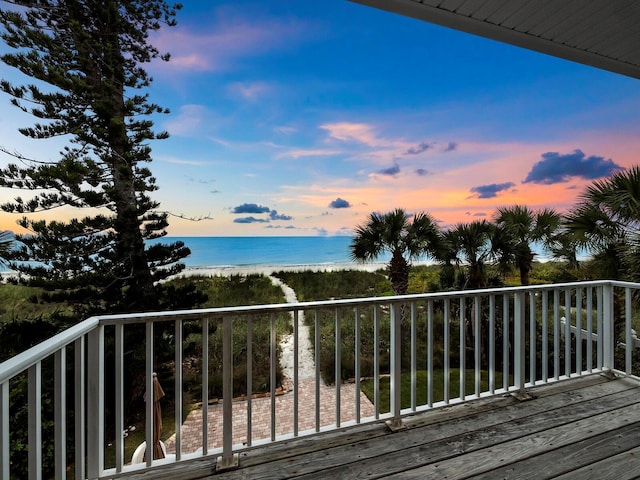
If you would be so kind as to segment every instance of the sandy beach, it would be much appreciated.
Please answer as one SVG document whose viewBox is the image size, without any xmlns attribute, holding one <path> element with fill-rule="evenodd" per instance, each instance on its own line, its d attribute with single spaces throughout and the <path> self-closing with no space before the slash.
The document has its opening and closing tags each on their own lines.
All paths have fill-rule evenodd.
<svg viewBox="0 0 640 480">
<path fill-rule="evenodd" d="M 203 276 L 218 276 L 247 275 L 256 274 L 269 276 L 275 272 L 283 271 L 292 272 L 310 271 L 319 272 L 328 272 L 335 271 L 356 270 L 373 272 L 377 270 L 386 268 L 386 263 L 369 263 L 365 264 L 349 262 L 345 263 L 321 264 L 285 265 L 263 265 L 229 266 L 197 267 L 189 267 L 175 277 L 200 275 Z"/>
</svg>

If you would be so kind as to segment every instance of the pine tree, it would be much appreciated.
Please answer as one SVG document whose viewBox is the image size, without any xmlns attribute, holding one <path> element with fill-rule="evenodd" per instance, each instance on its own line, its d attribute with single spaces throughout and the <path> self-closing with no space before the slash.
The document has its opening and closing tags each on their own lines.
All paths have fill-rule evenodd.
<svg viewBox="0 0 640 480">
<path fill-rule="evenodd" d="M 20 133 L 33 139 L 69 138 L 68 143 L 54 160 L 30 159 L 5 147 L 3 152 L 12 156 L 14 163 L 0 169 L 0 187 L 29 191 L 29 198 L 18 197 L 0 207 L 6 212 L 23 215 L 17 222 L 30 233 L 16 237 L 19 247 L 10 253 L 11 265 L 31 284 L 55 290 L 57 296 L 82 307 L 82 312 L 142 310 L 159 306 L 156 282 L 182 270 L 184 265 L 178 262 L 191 253 L 182 242 L 145 246 L 145 240 L 166 236 L 167 213 L 158 210 L 159 204 L 149 195 L 157 189 L 156 181 L 146 164 L 151 161 L 150 140 L 167 138 L 167 132 L 155 133 L 150 115 L 168 112 L 149 100 L 146 90 L 153 80 L 142 66 L 155 59 L 170 60 L 149 43 L 149 34 L 164 25 L 173 27 L 179 4 L 171 6 L 163 0 L 12 0 L 0 8 L 1 36 L 9 51 L 0 56 L 2 61 L 30 78 L 30 84 L 17 85 L 2 78 L 0 89 L 10 96 L 13 105 L 37 118 L 33 126 L 19 129 Z M 72 207 L 83 213 L 68 221 L 42 220 L 42 214 L 62 207 Z"/>
</svg>

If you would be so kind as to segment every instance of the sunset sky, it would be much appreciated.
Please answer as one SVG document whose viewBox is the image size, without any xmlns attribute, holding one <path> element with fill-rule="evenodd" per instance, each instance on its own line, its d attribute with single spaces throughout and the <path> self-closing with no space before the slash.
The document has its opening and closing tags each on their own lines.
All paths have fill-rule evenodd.
<svg viewBox="0 0 640 480">
<path fill-rule="evenodd" d="M 176 28 L 167 28 L 154 35 L 151 43 L 172 54 L 171 62 L 147 65 L 154 78 L 150 99 L 171 109 L 171 114 L 155 117 L 157 131 L 167 129 L 171 139 L 154 142 L 152 170 L 161 189 L 154 194 L 166 211 L 190 217 L 212 217 L 197 223 L 172 217 L 168 231 L 170 236 L 319 235 L 351 234 L 371 211 L 383 212 L 400 207 L 410 212 L 429 211 L 444 228 L 453 223 L 491 217 L 498 206 L 523 203 L 533 208 L 553 207 L 563 211 L 572 205 L 586 183 L 640 162 L 640 81 L 340 0 L 313 1 L 281 0 L 203 2 L 186 0 Z M 15 128 L 32 124 L 31 118 L 19 115 L 4 95 L 0 99 L 0 146 L 45 160 L 54 159 L 57 149 L 43 142 L 33 144 L 20 137 Z M 15 217 L 0 212 L 0 229 L 15 229 Z M 0 189 L 0 202 L 13 198 L 17 193 Z M 53 211 L 48 218 L 68 218 L 73 212 Z M 0 77 L 14 78 L 3 64 Z"/>
</svg>

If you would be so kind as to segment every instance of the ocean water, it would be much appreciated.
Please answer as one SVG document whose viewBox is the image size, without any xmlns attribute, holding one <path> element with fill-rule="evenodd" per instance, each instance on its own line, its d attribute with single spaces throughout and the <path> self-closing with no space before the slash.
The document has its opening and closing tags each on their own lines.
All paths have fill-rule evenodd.
<svg viewBox="0 0 640 480">
<path fill-rule="evenodd" d="M 264 237 L 166 237 L 156 241 L 166 243 L 177 241 L 183 241 L 191 250 L 191 255 L 182 261 L 188 267 L 218 267 L 280 265 L 304 265 L 348 263 L 352 262 L 349 247 L 353 238 L 349 236 L 282 237 L 266 236 Z M 384 262 L 387 258 L 381 257 L 379 261 Z"/>
</svg>

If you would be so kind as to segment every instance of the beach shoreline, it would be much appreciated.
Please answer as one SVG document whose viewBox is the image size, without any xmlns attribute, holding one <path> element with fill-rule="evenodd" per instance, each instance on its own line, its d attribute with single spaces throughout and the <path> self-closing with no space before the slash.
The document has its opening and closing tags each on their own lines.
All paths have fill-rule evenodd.
<svg viewBox="0 0 640 480">
<path fill-rule="evenodd" d="M 318 264 L 274 265 L 237 265 L 221 266 L 199 267 L 188 267 L 171 278 L 175 278 L 193 276 L 207 276 L 260 275 L 269 276 L 276 272 L 284 271 L 287 272 L 302 272 L 306 271 L 319 272 L 331 272 L 352 270 L 372 272 L 386 268 L 386 264 L 377 262 L 364 264 L 360 263 L 346 262 L 344 263 Z"/>
</svg>

